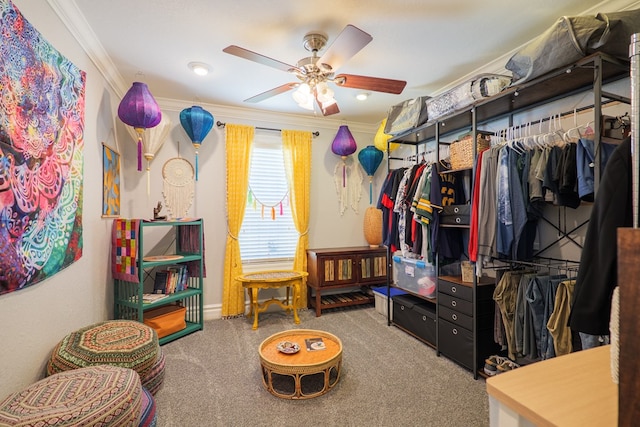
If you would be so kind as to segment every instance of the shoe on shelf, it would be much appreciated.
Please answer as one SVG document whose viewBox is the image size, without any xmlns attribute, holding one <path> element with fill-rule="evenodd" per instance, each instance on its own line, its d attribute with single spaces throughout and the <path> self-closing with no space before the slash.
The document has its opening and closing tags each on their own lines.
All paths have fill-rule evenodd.
<svg viewBox="0 0 640 427">
<path fill-rule="evenodd" d="M 520 367 L 520 365 L 516 363 L 509 359 L 508 359 L 497 366 L 498 373 L 506 372 Z"/>
<path fill-rule="evenodd" d="M 485 360 L 484 371 L 486 375 L 493 376 L 498 373 L 498 366 L 505 362 L 510 360 L 506 357 L 495 355 L 493 355 L 486 359 Z"/>
</svg>

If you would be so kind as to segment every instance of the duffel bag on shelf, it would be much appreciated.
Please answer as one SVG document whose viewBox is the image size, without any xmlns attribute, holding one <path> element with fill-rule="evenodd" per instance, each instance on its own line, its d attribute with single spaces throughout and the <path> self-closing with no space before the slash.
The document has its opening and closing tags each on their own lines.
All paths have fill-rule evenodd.
<svg viewBox="0 0 640 427">
<path fill-rule="evenodd" d="M 610 32 L 609 23 L 592 16 L 577 16 L 571 17 L 563 16 L 557 20 L 555 24 L 514 54 L 508 61 L 505 68 L 513 73 L 513 85 L 523 83 L 553 70 L 572 63 L 585 56 L 587 52 L 603 45 Z"/>
<path fill-rule="evenodd" d="M 392 106 L 389 110 L 384 133 L 388 135 L 397 135 L 426 123 L 428 118 L 427 113 L 426 100 L 431 97 L 426 96 L 422 96 L 414 99 L 409 99 Z"/>
</svg>

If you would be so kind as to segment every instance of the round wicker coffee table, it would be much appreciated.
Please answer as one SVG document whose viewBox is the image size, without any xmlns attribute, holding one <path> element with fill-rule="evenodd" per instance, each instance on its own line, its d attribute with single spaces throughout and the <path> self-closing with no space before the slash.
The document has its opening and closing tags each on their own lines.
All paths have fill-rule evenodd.
<svg viewBox="0 0 640 427">
<path fill-rule="evenodd" d="M 316 397 L 326 393 L 335 386 L 339 379 L 342 359 L 342 344 L 339 338 L 334 335 L 324 331 L 304 329 L 295 329 L 281 332 L 273 335 L 264 340 L 259 347 L 259 352 L 263 377 L 263 384 L 268 391 L 277 397 L 289 399 L 306 399 Z M 287 353 L 282 351 L 292 351 Z"/>
</svg>

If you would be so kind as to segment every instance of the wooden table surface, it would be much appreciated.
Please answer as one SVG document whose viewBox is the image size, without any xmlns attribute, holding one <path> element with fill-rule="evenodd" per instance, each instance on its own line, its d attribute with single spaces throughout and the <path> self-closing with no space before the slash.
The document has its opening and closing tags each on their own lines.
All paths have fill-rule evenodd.
<svg viewBox="0 0 640 427">
<path fill-rule="evenodd" d="M 610 363 L 610 345 L 577 352 L 535 363 L 487 379 L 486 383 L 488 394 L 537 426 L 618 426 L 618 386 L 612 381 Z"/>
<path fill-rule="evenodd" d="M 287 366 L 310 367 L 317 365 L 321 365 L 333 359 L 342 352 L 342 345 L 339 339 L 333 335 L 323 331 L 310 330 L 306 329 L 299 329 L 297 330 L 290 330 L 275 334 L 263 341 L 260 347 L 260 354 L 262 358 L 268 362 L 285 367 Z M 292 354 L 286 354 L 277 350 L 277 344 L 283 341 L 295 342 L 301 347 L 299 352 Z M 305 340 L 312 338 L 322 338 L 326 348 L 324 350 L 308 351 L 306 347 Z"/>
</svg>

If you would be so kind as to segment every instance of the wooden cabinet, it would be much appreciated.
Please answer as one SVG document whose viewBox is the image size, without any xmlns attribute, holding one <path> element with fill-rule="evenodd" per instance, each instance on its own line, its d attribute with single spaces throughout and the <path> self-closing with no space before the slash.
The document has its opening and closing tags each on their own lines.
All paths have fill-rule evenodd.
<svg viewBox="0 0 640 427">
<path fill-rule="evenodd" d="M 160 344 L 164 344 L 188 334 L 203 329 L 203 288 L 204 254 L 203 223 L 202 218 L 190 221 L 140 221 L 140 225 L 137 244 L 137 268 L 138 282 L 114 279 L 114 313 L 115 319 L 128 319 L 143 322 L 145 313 L 149 310 L 172 305 L 180 306 L 185 314 L 185 327 L 159 339 Z M 153 292 L 155 277 L 159 270 L 171 266 L 178 266 L 190 264 L 187 269 L 189 276 L 183 289 L 167 295 L 158 301 L 148 303 L 143 300 L 143 294 Z M 145 233 L 157 228 L 164 228 L 175 235 L 176 249 L 175 254 L 153 257 L 146 256 Z M 189 241 L 189 248 L 181 247 L 182 235 Z M 149 279 L 145 285 L 145 280 L 149 275 Z"/>
<path fill-rule="evenodd" d="M 308 292 L 308 308 L 315 308 L 316 316 L 320 316 L 322 309 L 372 303 L 374 298 L 356 287 L 387 284 L 387 251 L 385 247 L 376 248 L 364 247 L 346 247 L 344 248 L 334 248 L 312 249 L 307 250 L 307 267 L 309 275 L 307 280 Z"/>
</svg>

